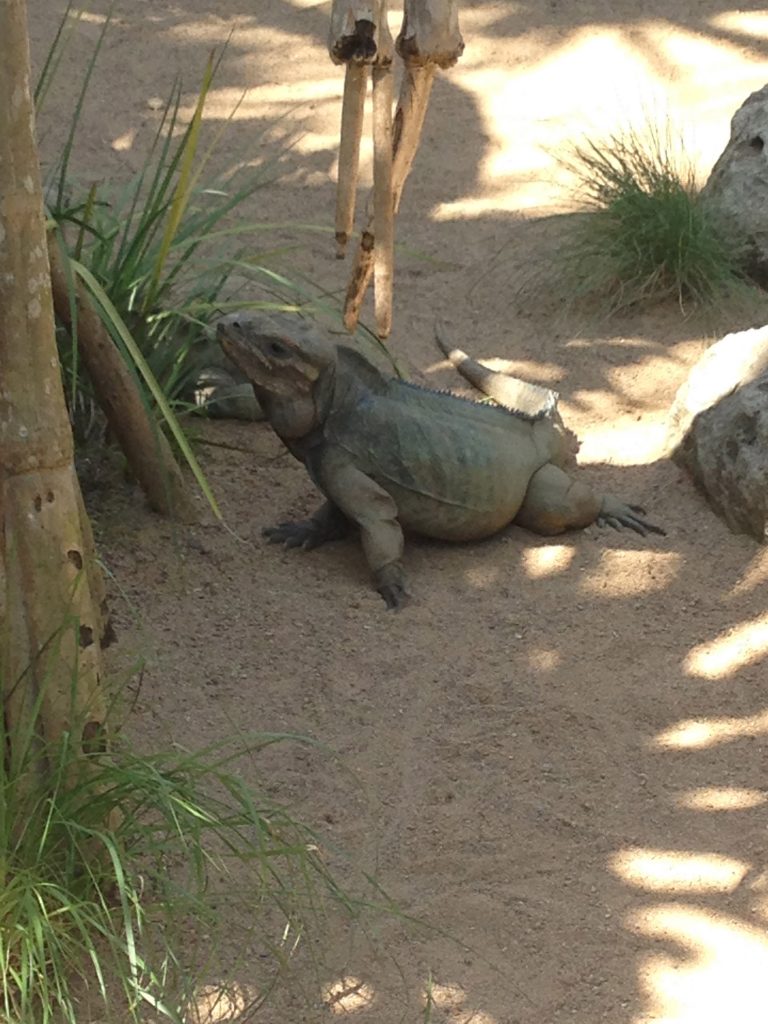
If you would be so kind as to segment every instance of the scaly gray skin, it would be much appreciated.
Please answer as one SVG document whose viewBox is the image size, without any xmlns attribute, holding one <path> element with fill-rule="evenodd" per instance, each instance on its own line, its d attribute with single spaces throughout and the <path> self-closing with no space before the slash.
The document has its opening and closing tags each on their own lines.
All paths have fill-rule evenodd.
<svg viewBox="0 0 768 1024">
<path fill-rule="evenodd" d="M 584 483 L 571 478 L 562 467 L 573 464 L 572 442 L 543 411 L 534 417 L 386 378 L 357 351 L 337 343 L 298 316 L 233 314 L 218 321 L 217 334 L 225 353 L 248 377 L 272 427 L 326 497 L 326 503 L 308 521 L 285 523 L 263 531 L 270 541 L 307 549 L 344 535 L 352 524 L 357 526 L 376 587 L 389 608 L 400 608 L 408 595 L 403 563 L 403 529 L 452 542 L 487 538 L 513 521 L 538 533 L 552 535 L 596 522 L 628 527 L 641 534 L 664 532 L 642 518 L 643 511 L 609 496 L 599 497 Z"/>
</svg>

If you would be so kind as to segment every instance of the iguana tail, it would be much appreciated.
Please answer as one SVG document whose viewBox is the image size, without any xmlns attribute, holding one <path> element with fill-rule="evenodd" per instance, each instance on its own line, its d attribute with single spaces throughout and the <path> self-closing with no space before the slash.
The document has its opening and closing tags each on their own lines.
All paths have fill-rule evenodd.
<svg viewBox="0 0 768 1024">
<path fill-rule="evenodd" d="M 450 345 L 446 338 L 443 324 L 438 321 L 435 325 L 435 338 L 439 348 L 456 369 L 470 384 L 505 408 L 534 416 L 543 413 L 551 416 L 556 410 L 559 396 L 557 392 L 545 387 L 524 381 L 518 378 L 489 369 L 478 362 L 461 350 Z"/>
</svg>

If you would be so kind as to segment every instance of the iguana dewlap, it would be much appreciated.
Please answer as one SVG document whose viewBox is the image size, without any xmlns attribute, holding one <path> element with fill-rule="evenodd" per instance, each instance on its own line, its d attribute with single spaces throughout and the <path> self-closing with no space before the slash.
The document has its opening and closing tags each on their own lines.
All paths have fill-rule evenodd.
<svg viewBox="0 0 768 1024">
<path fill-rule="evenodd" d="M 641 510 L 610 497 L 598 497 L 587 485 L 564 472 L 573 466 L 573 436 L 552 418 L 552 401 L 535 416 L 415 386 L 383 375 L 357 351 L 335 342 L 299 316 L 280 314 L 268 317 L 243 313 L 221 318 L 216 332 L 225 352 L 248 377 L 273 429 L 302 463 L 327 501 L 309 521 L 282 524 L 264 531 L 271 541 L 309 548 L 344 535 L 352 524 L 358 526 L 367 561 L 388 608 L 403 605 L 407 592 L 403 561 L 403 529 L 454 542 L 487 538 L 513 521 L 540 534 L 553 534 L 599 522 L 628 527 L 642 534 L 664 532 L 643 519 Z"/>
</svg>

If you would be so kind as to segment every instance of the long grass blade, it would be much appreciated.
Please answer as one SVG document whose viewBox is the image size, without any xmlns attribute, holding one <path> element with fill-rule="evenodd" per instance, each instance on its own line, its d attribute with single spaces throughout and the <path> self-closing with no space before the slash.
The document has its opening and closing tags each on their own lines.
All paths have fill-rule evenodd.
<svg viewBox="0 0 768 1024">
<path fill-rule="evenodd" d="M 48 90 L 65 51 L 66 35 L 70 34 L 74 26 L 81 18 L 82 12 L 78 11 L 73 19 L 70 18 L 74 0 L 69 0 L 60 18 L 54 38 L 49 47 L 34 90 L 33 96 L 36 112 L 39 114 L 43 106 Z"/>
<path fill-rule="evenodd" d="M 209 484 L 165 396 L 142 353 L 120 315 L 102 287 L 91 273 L 82 263 L 72 260 L 72 268 L 87 286 L 93 298 L 104 314 L 104 321 L 111 333 L 117 334 L 119 340 L 125 348 L 146 384 L 177 444 L 215 515 L 221 520 L 223 517 Z"/>
<path fill-rule="evenodd" d="M 179 171 L 179 177 L 174 193 L 160 246 L 142 307 L 145 312 L 153 307 L 159 282 L 173 241 L 190 197 L 194 163 L 197 150 L 203 111 L 214 73 L 214 57 L 212 53 L 208 60 L 191 122 L 184 140 Z"/>
<path fill-rule="evenodd" d="M 103 24 L 90 58 L 87 64 L 73 114 L 71 119 L 68 133 L 56 171 L 58 179 L 56 198 L 57 207 L 63 206 L 70 159 L 77 129 L 79 125 L 83 107 L 92 76 L 108 29 L 111 21 L 114 4 L 114 0 L 107 9 Z"/>
</svg>

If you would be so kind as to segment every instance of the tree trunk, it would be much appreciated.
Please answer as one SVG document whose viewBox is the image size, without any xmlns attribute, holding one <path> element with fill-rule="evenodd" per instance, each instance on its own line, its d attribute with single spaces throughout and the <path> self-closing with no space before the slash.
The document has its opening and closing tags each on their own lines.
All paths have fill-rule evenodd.
<svg viewBox="0 0 768 1024">
<path fill-rule="evenodd" d="M 57 354 L 39 168 L 34 136 L 34 112 L 29 83 L 29 57 L 25 0 L 0 0 L 0 615 L 0 673 L 10 758 L 19 760 L 18 739 L 33 726 L 31 715 L 39 701 L 40 713 L 33 725 L 46 744 L 57 741 L 68 730 L 75 748 L 85 752 L 104 745 L 106 704 L 101 683 L 102 664 L 101 645 L 105 626 L 103 581 L 94 558 L 93 540 L 74 469 L 72 436 L 66 409 Z"/>
</svg>

